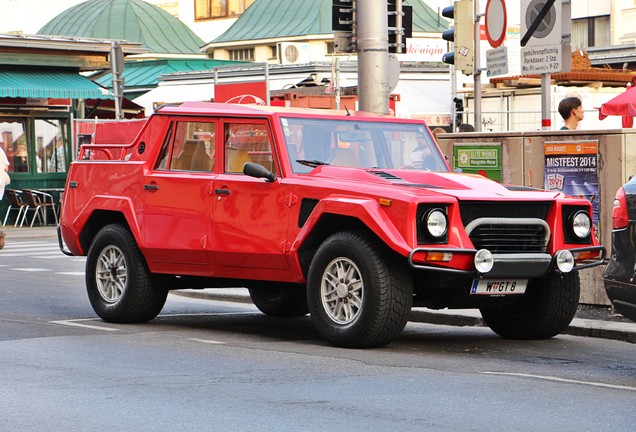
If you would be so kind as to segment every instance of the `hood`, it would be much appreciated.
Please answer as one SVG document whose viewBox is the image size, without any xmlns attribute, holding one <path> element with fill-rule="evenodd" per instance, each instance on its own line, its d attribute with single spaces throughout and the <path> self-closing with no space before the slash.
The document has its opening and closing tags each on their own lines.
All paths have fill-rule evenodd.
<svg viewBox="0 0 636 432">
<path fill-rule="evenodd" d="M 312 171 L 314 175 L 340 179 L 347 179 L 367 183 L 381 184 L 408 188 L 415 192 L 419 190 L 428 194 L 438 194 L 451 196 L 459 200 L 498 200 L 551 200 L 563 194 L 557 191 L 550 191 L 514 185 L 504 185 L 480 175 L 449 172 L 444 173 L 427 171 L 396 169 L 365 169 L 327 166 L 322 166 Z"/>
</svg>

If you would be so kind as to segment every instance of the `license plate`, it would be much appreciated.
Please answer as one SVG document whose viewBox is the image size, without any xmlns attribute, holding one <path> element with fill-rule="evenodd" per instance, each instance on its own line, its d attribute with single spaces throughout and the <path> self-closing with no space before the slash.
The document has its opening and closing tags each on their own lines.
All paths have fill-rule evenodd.
<svg viewBox="0 0 636 432">
<path fill-rule="evenodd" d="M 528 280 L 527 279 L 515 280 L 485 279 L 474 279 L 471 286 L 470 295 L 489 295 L 494 296 L 509 295 L 524 294 L 526 289 Z"/>
</svg>

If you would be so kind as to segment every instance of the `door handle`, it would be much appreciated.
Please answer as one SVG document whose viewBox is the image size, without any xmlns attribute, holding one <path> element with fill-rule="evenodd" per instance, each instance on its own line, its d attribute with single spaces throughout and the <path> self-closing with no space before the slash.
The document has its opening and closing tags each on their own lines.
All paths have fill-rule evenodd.
<svg viewBox="0 0 636 432">
<path fill-rule="evenodd" d="M 215 194 L 222 195 L 228 195 L 230 194 L 230 190 L 228 189 L 215 189 L 214 192 Z"/>
<path fill-rule="evenodd" d="M 150 191 L 154 191 L 159 190 L 159 186 L 155 184 L 145 184 L 144 187 L 144 189 Z"/>
</svg>

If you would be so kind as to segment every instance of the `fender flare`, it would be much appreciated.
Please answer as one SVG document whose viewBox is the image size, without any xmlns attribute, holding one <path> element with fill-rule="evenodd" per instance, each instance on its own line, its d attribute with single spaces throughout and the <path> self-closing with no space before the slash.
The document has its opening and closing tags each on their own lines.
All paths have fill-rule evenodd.
<svg viewBox="0 0 636 432">
<path fill-rule="evenodd" d="M 293 242 L 290 250 L 295 256 L 324 214 L 330 214 L 357 218 L 390 248 L 406 258 L 412 249 L 392 222 L 382 210 L 378 202 L 371 198 L 360 198 L 338 195 L 333 195 L 319 201 Z"/>
<path fill-rule="evenodd" d="M 134 237 L 137 244 L 141 244 L 140 226 L 134 206 L 131 198 L 124 196 L 94 195 L 86 204 L 73 220 L 62 225 L 61 230 L 63 239 L 70 251 L 75 255 L 86 255 L 88 251 L 88 247 L 84 247 L 81 238 L 95 213 L 99 211 L 106 211 L 118 213 L 122 215 Z"/>
</svg>

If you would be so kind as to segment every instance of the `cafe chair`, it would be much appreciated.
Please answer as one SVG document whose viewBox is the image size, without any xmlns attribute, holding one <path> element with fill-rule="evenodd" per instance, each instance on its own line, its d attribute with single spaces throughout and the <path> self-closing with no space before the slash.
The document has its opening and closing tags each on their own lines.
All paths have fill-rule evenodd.
<svg viewBox="0 0 636 432">
<path fill-rule="evenodd" d="M 5 189 L 5 196 L 9 204 L 2 224 L 3 228 L 5 226 L 12 211 L 17 213 L 15 221 L 15 226 L 17 227 L 20 221 L 26 206 L 27 206 L 22 197 L 22 193 L 20 190 L 10 189 Z"/>
<path fill-rule="evenodd" d="M 23 189 L 24 199 L 27 205 L 27 207 L 23 215 L 20 226 L 22 226 L 25 220 L 28 222 L 27 217 L 27 211 L 34 209 L 33 217 L 29 226 L 32 227 L 36 219 L 38 220 L 40 224 L 44 226 L 47 225 L 47 213 L 50 208 L 54 216 L 56 226 L 58 223 L 58 219 L 56 207 L 56 204 L 51 194 L 36 190 Z"/>
</svg>

